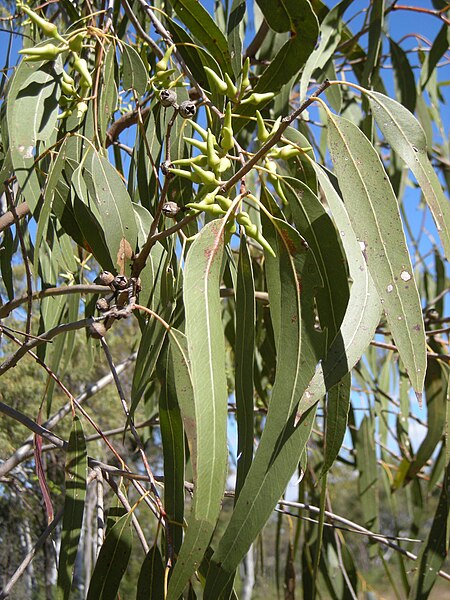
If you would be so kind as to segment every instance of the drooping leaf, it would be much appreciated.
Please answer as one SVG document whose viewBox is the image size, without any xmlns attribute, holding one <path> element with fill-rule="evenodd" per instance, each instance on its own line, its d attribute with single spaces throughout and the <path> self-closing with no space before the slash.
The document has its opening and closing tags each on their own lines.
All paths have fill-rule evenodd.
<svg viewBox="0 0 450 600">
<path fill-rule="evenodd" d="M 389 45 L 397 92 L 400 102 L 403 106 L 413 113 L 415 109 L 417 92 L 416 91 L 416 85 L 413 72 L 406 53 L 399 44 L 398 44 L 391 39 L 389 39 Z"/>
<path fill-rule="evenodd" d="M 57 598 L 65 600 L 69 598 L 72 582 L 73 571 L 82 527 L 86 490 L 87 468 L 87 456 L 85 438 L 80 420 L 75 416 L 73 423 L 66 455 L 66 465 L 65 469 L 66 475 L 65 490 L 64 511 L 58 569 L 57 590 Z"/>
<path fill-rule="evenodd" d="M 223 72 L 227 72 L 231 77 L 233 74 L 231 63 L 231 59 L 226 38 L 208 12 L 198 0 L 170 0 L 170 4 L 172 5 L 180 20 L 205 47 L 210 51 L 212 55 L 219 64 Z"/>
<path fill-rule="evenodd" d="M 115 600 L 121 580 L 127 568 L 132 548 L 132 531 L 131 526 L 132 512 L 120 517 L 107 534 L 99 553 L 90 582 L 86 600 Z"/>
<path fill-rule="evenodd" d="M 327 400 L 327 407 L 325 436 L 324 447 L 324 460 L 321 473 L 321 477 L 330 469 L 339 453 L 344 439 L 346 430 L 350 400 L 351 376 L 349 372 L 343 379 L 329 390 Z"/>
<path fill-rule="evenodd" d="M 102 94 L 100 95 L 98 115 L 99 131 L 100 140 L 104 144 L 107 142 L 106 135 L 109 124 L 116 108 L 117 100 L 117 91 L 115 79 L 115 45 L 111 44 L 106 53 L 103 70 Z"/>
<path fill-rule="evenodd" d="M 122 77 L 123 89 L 127 90 L 131 89 L 135 90 L 139 97 L 145 93 L 147 87 L 148 75 L 147 70 L 139 55 L 133 47 L 127 44 L 123 44 L 122 67 Z"/>
<path fill-rule="evenodd" d="M 236 80 L 240 73 L 242 65 L 242 42 L 240 30 L 241 24 L 245 16 L 246 10 L 246 5 L 245 0 L 233 0 L 233 3 L 231 7 L 227 25 L 227 29 L 228 45 L 230 54 L 230 58 L 234 76 Z"/>
<path fill-rule="evenodd" d="M 235 569 L 262 528 L 285 488 L 297 465 L 309 435 L 315 413 L 314 409 L 305 413 L 295 428 L 295 418 L 298 401 L 313 374 L 323 348 L 323 339 L 313 327 L 314 319 L 313 313 L 314 291 L 321 283 L 312 254 L 296 231 L 283 221 L 273 218 L 277 233 L 267 222 L 264 234 L 277 254 L 277 259 L 266 255 L 266 261 L 277 263 L 280 282 L 274 289 L 280 290 L 280 297 L 273 298 L 280 303 L 280 325 L 277 362 L 277 373 L 264 429 L 254 460 L 242 488 L 229 524 L 215 551 L 205 586 L 205 599 L 217 598 L 231 577 Z M 269 299 L 273 289 L 269 284 Z M 272 277 L 277 277 L 274 269 Z"/>
<path fill-rule="evenodd" d="M 378 501 L 378 491 L 377 487 L 378 481 L 376 451 L 375 453 L 374 424 L 374 419 L 373 415 L 365 415 L 358 431 L 356 443 L 356 462 L 359 473 L 358 485 L 360 502 L 364 520 L 365 527 L 370 530 L 377 532 L 379 528 Z M 372 547 L 372 555 L 374 555 L 375 547 Z"/>
<path fill-rule="evenodd" d="M 89 166 L 91 170 L 96 202 L 102 219 L 106 240 L 113 263 L 117 264 L 117 258 L 122 239 L 126 239 L 132 250 L 136 248 L 137 230 L 132 203 L 127 191 L 118 173 L 107 159 L 93 151 L 91 155 L 91 162 Z M 129 272 L 132 257 L 127 257 L 125 274 Z"/>
<path fill-rule="evenodd" d="M 331 155 L 352 225 L 358 238 L 384 309 L 390 329 L 417 395 L 422 393 L 426 367 L 426 348 L 421 306 L 396 199 L 382 163 L 376 151 L 358 127 L 344 118 L 329 114 L 328 118 Z"/>
<path fill-rule="evenodd" d="M 164 600 L 164 586 L 165 570 L 163 561 L 158 546 L 154 544 L 147 554 L 142 564 L 137 585 L 136 600 Z"/>
<path fill-rule="evenodd" d="M 432 166 L 427 154 L 427 141 L 423 130 L 420 124 L 408 110 L 396 101 L 382 94 L 375 92 L 367 92 L 374 116 L 380 129 L 386 140 L 412 171 L 420 186 L 435 221 L 444 249 L 447 259 L 450 257 L 450 204 L 443 191 L 436 173 Z"/>
<path fill-rule="evenodd" d="M 251 464 L 253 455 L 254 421 L 253 375 L 255 330 L 255 299 L 253 273 L 251 259 L 245 236 L 241 240 L 237 276 L 236 299 L 236 338 L 235 349 L 236 369 L 235 384 L 236 406 L 236 416 L 238 432 L 236 488 L 235 494 L 237 498 Z"/>
<path fill-rule="evenodd" d="M 190 249 L 186 260 L 183 292 L 186 317 L 186 332 L 192 377 L 194 400 L 196 407 L 197 456 L 196 460 L 197 484 L 184 541 L 169 583 L 168 599 L 177 600 L 190 578 L 198 567 L 212 535 L 220 510 L 220 506 L 225 486 L 227 458 L 227 388 L 225 372 L 225 351 L 219 294 L 220 275 L 223 251 L 223 221 L 215 220 L 204 227 Z"/>
<path fill-rule="evenodd" d="M 329 348 L 326 359 L 319 366 L 299 405 L 300 413 L 314 404 L 352 369 L 361 357 L 372 339 L 381 316 L 381 305 L 375 286 L 368 270 L 366 262 L 353 230 L 344 204 L 328 178 L 319 166 L 314 166 L 317 175 L 333 215 L 333 219 L 340 234 L 348 262 L 350 274 L 353 283 L 350 292 L 349 300 L 340 331 Z"/>
</svg>

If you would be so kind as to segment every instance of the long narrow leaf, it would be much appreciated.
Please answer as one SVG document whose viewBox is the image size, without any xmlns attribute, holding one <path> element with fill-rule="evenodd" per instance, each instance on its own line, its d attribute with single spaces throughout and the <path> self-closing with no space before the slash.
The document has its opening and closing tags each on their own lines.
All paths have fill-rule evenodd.
<svg viewBox="0 0 450 600">
<path fill-rule="evenodd" d="M 388 323 L 411 382 L 417 394 L 422 393 L 426 367 L 426 346 L 421 306 L 396 199 L 386 173 L 377 152 L 357 126 L 345 119 L 329 113 L 328 118 L 330 145 L 330 151 L 340 186 L 353 227 L 358 238 L 383 306 Z"/>
</svg>

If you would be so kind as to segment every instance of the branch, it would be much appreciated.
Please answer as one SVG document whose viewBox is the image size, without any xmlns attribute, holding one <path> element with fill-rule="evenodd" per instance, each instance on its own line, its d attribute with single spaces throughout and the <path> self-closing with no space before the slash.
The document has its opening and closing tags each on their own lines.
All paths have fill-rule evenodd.
<svg viewBox="0 0 450 600">
<path fill-rule="evenodd" d="M 92 284 L 76 284 L 78 285 L 56 287 L 52 287 L 39 291 L 33 293 L 31 297 L 33 301 L 39 300 L 46 297 L 53 296 L 68 295 L 80 293 L 105 294 L 111 293 L 111 289 L 107 286 Z M 14 299 L 0 307 L 0 319 L 7 317 L 11 311 L 17 308 L 28 301 L 28 295 L 21 296 L 21 297 Z"/>
<path fill-rule="evenodd" d="M 4 476 L 21 462 L 26 459 L 33 446 L 33 436 L 30 436 L 11 456 L 0 465 L 0 477 Z M 81 404 L 103 389 L 107 385 L 113 381 L 113 375 L 109 372 L 96 382 L 88 386 L 86 390 L 76 397 L 77 404 Z M 40 427 L 46 431 L 53 429 L 71 410 L 71 403 L 68 402 Z M 116 367 L 117 373 L 120 373 L 130 366 L 136 359 L 137 354 L 135 353 L 128 358 Z M 35 429 L 29 428 L 33 431 Z"/>
<path fill-rule="evenodd" d="M 139 116 L 139 110 L 132 110 L 134 111 L 125 114 L 115 121 L 110 127 L 106 133 L 106 141 L 105 146 L 107 148 L 115 142 L 121 133 L 121 132 L 130 127 L 137 124 Z M 141 118 L 142 116 L 143 121 L 151 111 L 151 107 L 147 107 L 140 110 Z"/>
<path fill-rule="evenodd" d="M 0 233 L 14 224 L 15 218 L 14 213 L 10 210 L 3 214 L 0 218 Z M 25 201 L 16 207 L 15 211 L 17 216 L 17 219 L 21 220 L 31 212 L 27 202 Z"/>
</svg>

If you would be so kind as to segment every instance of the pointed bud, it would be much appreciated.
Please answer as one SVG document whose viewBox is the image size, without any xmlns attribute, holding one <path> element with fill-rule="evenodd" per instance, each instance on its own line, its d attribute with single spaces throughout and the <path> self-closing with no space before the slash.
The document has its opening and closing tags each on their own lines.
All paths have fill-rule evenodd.
<svg viewBox="0 0 450 600">
<path fill-rule="evenodd" d="M 42 61 L 55 60 L 58 56 L 58 55 L 64 51 L 64 48 L 60 48 L 50 43 L 42 46 L 24 49 L 19 51 L 19 54 L 25 55 L 24 61 L 28 62 L 37 61 Z"/>
<path fill-rule="evenodd" d="M 156 66 L 156 71 L 166 71 L 167 69 L 168 63 L 173 51 L 175 47 L 174 43 L 173 45 L 168 48 L 165 53 L 163 57 L 160 61 L 156 63 L 155 68 Z"/>
<path fill-rule="evenodd" d="M 266 127 L 263 119 L 261 114 L 257 109 L 256 111 L 256 115 L 258 130 L 257 137 L 259 141 L 264 142 L 269 138 L 269 133 Z"/>
<path fill-rule="evenodd" d="M 71 38 L 68 42 L 70 50 L 75 53 L 80 54 L 82 50 L 84 37 L 85 35 L 82 31 Z"/>
<path fill-rule="evenodd" d="M 211 131 L 208 128 L 207 145 L 207 150 L 206 154 L 208 159 L 208 163 L 210 167 L 214 169 L 216 167 L 220 164 L 220 159 L 214 148 L 214 137 Z"/>
<path fill-rule="evenodd" d="M 235 99 L 237 95 L 237 91 L 238 91 L 236 87 L 227 72 L 226 74 L 225 72 L 224 76 L 227 87 L 226 95 L 231 99 Z"/>
<path fill-rule="evenodd" d="M 30 18 L 43 32 L 46 36 L 54 38 L 63 41 L 63 38 L 59 34 L 57 30 L 57 26 L 36 14 L 28 7 L 24 5 L 18 3 L 17 6 L 30 17 Z"/>
<path fill-rule="evenodd" d="M 242 78 L 240 90 L 242 94 L 250 85 L 250 81 L 248 75 L 249 75 L 250 59 L 251 58 L 247 57 L 244 62 L 242 70 Z"/>
<path fill-rule="evenodd" d="M 259 104 L 267 102 L 272 99 L 275 95 L 273 92 L 269 92 L 265 93 L 253 93 L 249 96 L 243 100 L 241 102 L 242 105 L 249 104 Z"/>
<path fill-rule="evenodd" d="M 194 164 L 193 163 L 192 168 L 194 172 L 200 179 L 201 183 L 208 184 L 220 185 L 220 183 L 216 178 L 214 174 L 210 171 L 206 171 L 204 170 L 200 167 Z"/>
<path fill-rule="evenodd" d="M 209 77 L 208 77 L 210 81 L 219 93 L 224 94 L 228 91 L 228 87 L 227 83 L 220 78 L 213 70 L 206 66 L 204 66 L 204 69 Z"/>
<path fill-rule="evenodd" d="M 74 61 L 73 66 L 76 71 L 80 74 L 81 79 L 81 83 L 84 84 L 89 90 L 92 86 L 92 78 L 89 72 L 86 60 L 76 55 Z"/>
</svg>

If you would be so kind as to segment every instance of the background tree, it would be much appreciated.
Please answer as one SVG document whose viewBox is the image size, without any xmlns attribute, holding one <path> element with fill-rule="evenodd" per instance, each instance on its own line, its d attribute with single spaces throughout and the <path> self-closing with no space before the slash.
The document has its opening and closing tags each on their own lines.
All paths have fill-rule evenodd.
<svg viewBox="0 0 450 600">
<path fill-rule="evenodd" d="M 445 579 L 449 508 L 447 262 L 450 251 L 449 155 L 445 92 L 448 81 L 448 5 L 437 1 L 427 9 L 384 2 L 341 2 L 329 8 L 319 0 L 270 0 L 221 2 L 124 0 L 113 2 L 2 4 L 2 35 L 8 42 L 1 84 L 1 179 L 3 183 L 0 261 L 2 284 L 2 448 L 0 508 L 5 525 L 0 534 L 11 553 L 2 553 L 3 597 L 15 597 L 102 598 L 249 598 L 263 555 L 263 528 L 273 543 L 263 595 L 345 598 L 387 589 L 397 598 L 427 598 L 439 577 Z M 438 25 L 432 42 L 417 32 L 426 18 Z M 402 38 L 394 26 L 398 15 L 412 25 Z M 413 442 L 417 423 L 426 432 L 419 444 Z M 22 59 L 15 65 L 19 39 Z"/>
</svg>

